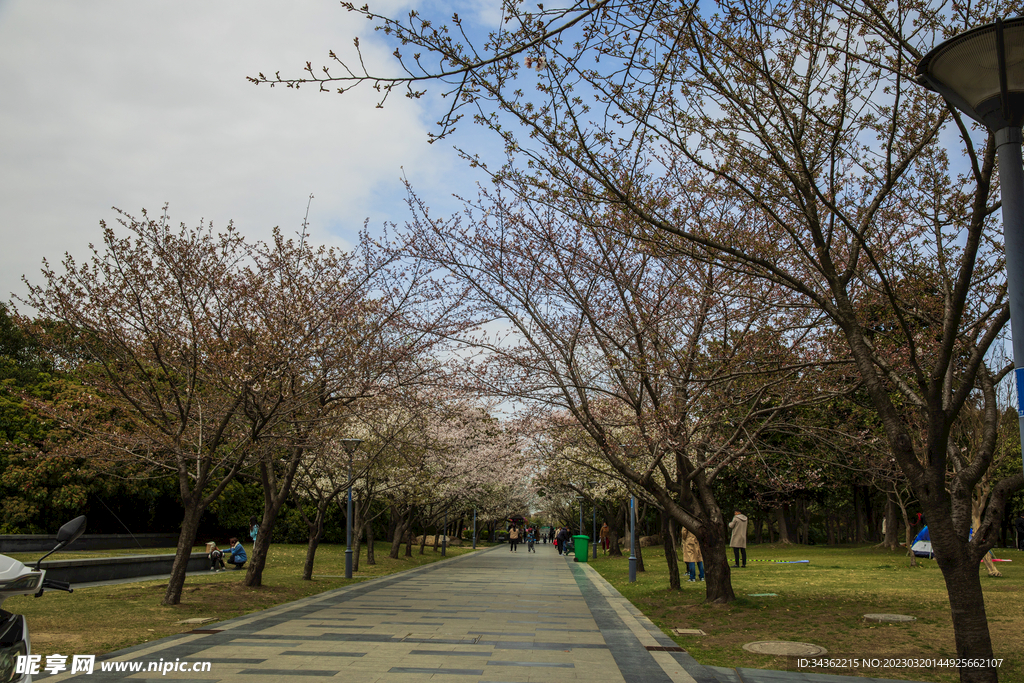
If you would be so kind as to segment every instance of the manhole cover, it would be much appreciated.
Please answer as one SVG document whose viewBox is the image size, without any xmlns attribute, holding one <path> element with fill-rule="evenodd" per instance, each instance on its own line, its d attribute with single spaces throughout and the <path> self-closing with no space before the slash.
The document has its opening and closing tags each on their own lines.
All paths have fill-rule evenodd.
<svg viewBox="0 0 1024 683">
<path fill-rule="evenodd" d="M 708 635 L 700 629 L 673 628 L 672 631 L 673 634 L 678 636 L 695 635 L 701 636 Z"/>
<path fill-rule="evenodd" d="M 865 621 L 884 623 L 903 623 L 916 621 L 916 617 L 907 615 L 895 614 L 878 613 L 874 614 L 865 614 L 864 617 Z"/>
<path fill-rule="evenodd" d="M 759 641 L 742 645 L 743 649 L 753 653 L 777 656 L 806 656 L 810 657 L 827 654 L 827 650 L 822 647 L 809 643 L 782 641 Z"/>
<path fill-rule="evenodd" d="M 179 624 L 185 625 L 189 625 L 193 624 L 198 625 L 207 623 L 215 621 L 217 617 L 200 617 L 198 618 L 192 618 L 177 622 Z"/>
</svg>

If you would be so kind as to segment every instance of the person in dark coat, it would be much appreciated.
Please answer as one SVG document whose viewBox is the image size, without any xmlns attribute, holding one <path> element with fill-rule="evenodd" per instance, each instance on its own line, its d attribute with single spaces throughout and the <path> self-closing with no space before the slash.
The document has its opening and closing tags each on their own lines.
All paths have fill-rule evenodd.
<svg viewBox="0 0 1024 683">
<path fill-rule="evenodd" d="M 1017 550 L 1024 550 L 1024 513 L 1018 513 L 1017 517 L 1014 521 L 1014 526 L 1017 536 Z"/>
<path fill-rule="evenodd" d="M 558 543 L 558 550 L 560 555 L 567 555 L 569 549 L 570 533 L 566 527 L 562 527 L 556 536 L 556 540 Z"/>
</svg>

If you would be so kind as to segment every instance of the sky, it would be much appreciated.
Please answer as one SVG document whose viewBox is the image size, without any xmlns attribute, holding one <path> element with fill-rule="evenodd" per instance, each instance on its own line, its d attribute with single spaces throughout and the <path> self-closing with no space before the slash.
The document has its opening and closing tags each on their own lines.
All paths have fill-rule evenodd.
<svg viewBox="0 0 1024 683">
<path fill-rule="evenodd" d="M 384 109 L 375 108 L 375 93 L 366 87 L 343 95 L 318 93 L 314 85 L 295 90 L 252 85 L 245 79 L 258 73 L 300 76 L 306 61 L 325 65 L 329 49 L 351 57 L 353 37 L 359 35 L 368 62 L 387 66 L 392 48 L 383 44 L 369 22 L 345 11 L 336 0 L 197 2 L 193 0 L 0 0 L 0 302 L 25 293 L 22 276 L 39 285 L 42 259 L 58 264 L 66 252 L 81 259 L 101 236 L 100 221 L 115 222 L 114 206 L 136 216 L 143 208 L 156 215 L 168 203 L 171 222 L 194 226 L 204 219 L 220 229 L 231 219 L 244 235 L 265 240 L 276 225 L 289 234 L 300 231 L 310 194 L 309 231 L 311 241 L 347 248 L 367 218 L 376 230 L 386 221 L 404 222 L 405 218 L 403 174 L 432 205 L 453 211 L 452 193 L 466 194 L 480 178 L 456 156 L 449 141 L 428 145 L 427 134 L 438 113 L 429 111 L 430 101 L 392 97 Z M 391 14 L 404 10 L 402 2 L 373 2 L 373 9 Z M 486 17 L 485 3 L 471 3 L 470 11 Z"/>
</svg>

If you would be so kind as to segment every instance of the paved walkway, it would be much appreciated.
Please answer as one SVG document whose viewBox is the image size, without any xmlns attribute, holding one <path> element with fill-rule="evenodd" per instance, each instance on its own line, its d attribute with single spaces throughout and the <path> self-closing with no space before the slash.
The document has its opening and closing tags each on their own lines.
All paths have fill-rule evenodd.
<svg viewBox="0 0 1024 683">
<path fill-rule="evenodd" d="M 701 666 L 657 628 L 588 565 L 557 556 L 552 546 L 541 544 L 535 554 L 498 547 L 340 589 L 103 656 L 103 662 L 142 662 L 143 672 L 101 672 L 99 661 L 93 674 L 39 676 L 39 681 L 174 681 L 252 683 L 336 678 L 347 683 L 444 681 L 544 683 L 577 679 L 601 683 L 798 683 L 855 681 L 862 683 L 870 679 Z M 149 662 L 179 662 L 211 662 L 209 672 L 144 672 Z"/>
</svg>

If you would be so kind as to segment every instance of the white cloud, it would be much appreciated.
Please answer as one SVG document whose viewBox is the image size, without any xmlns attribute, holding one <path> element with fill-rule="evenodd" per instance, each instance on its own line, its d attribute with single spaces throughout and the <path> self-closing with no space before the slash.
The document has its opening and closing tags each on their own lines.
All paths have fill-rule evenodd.
<svg viewBox="0 0 1024 683">
<path fill-rule="evenodd" d="M 327 62 L 328 50 L 351 54 L 352 37 L 361 33 L 364 52 L 370 61 L 384 65 L 391 50 L 377 41 L 369 23 L 343 10 L 337 2 L 317 0 L 222 2 L 109 0 L 81 1 L 0 0 L 0 258 L 0 301 L 24 290 L 19 279 L 24 272 L 35 282 L 42 258 L 58 261 L 65 251 L 82 256 L 88 243 L 99 239 L 99 219 L 113 220 L 112 205 L 134 214 L 144 207 L 155 213 L 168 201 L 172 221 L 195 225 L 202 216 L 221 227 L 231 218 L 245 234 L 264 238 L 275 224 L 290 232 L 299 230 L 309 193 L 316 195 L 310 213 L 311 239 L 332 244 L 348 245 L 367 216 L 374 222 L 406 219 L 400 178 L 403 168 L 419 190 L 441 202 L 452 192 L 467 192 L 472 179 L 447 144 L 428 145 L 426 132 L 437 116 L 423 113 L 418 103 L 394 96 L 383 110 L 374 107 L 376 93 L 366 87 L 344 95 L 317 93 L 314 85 L 297 91 L 249 84 L 244 77 L 260 72 L 296 76 L 308 59 L 317 67 Z"/>
</svg>

